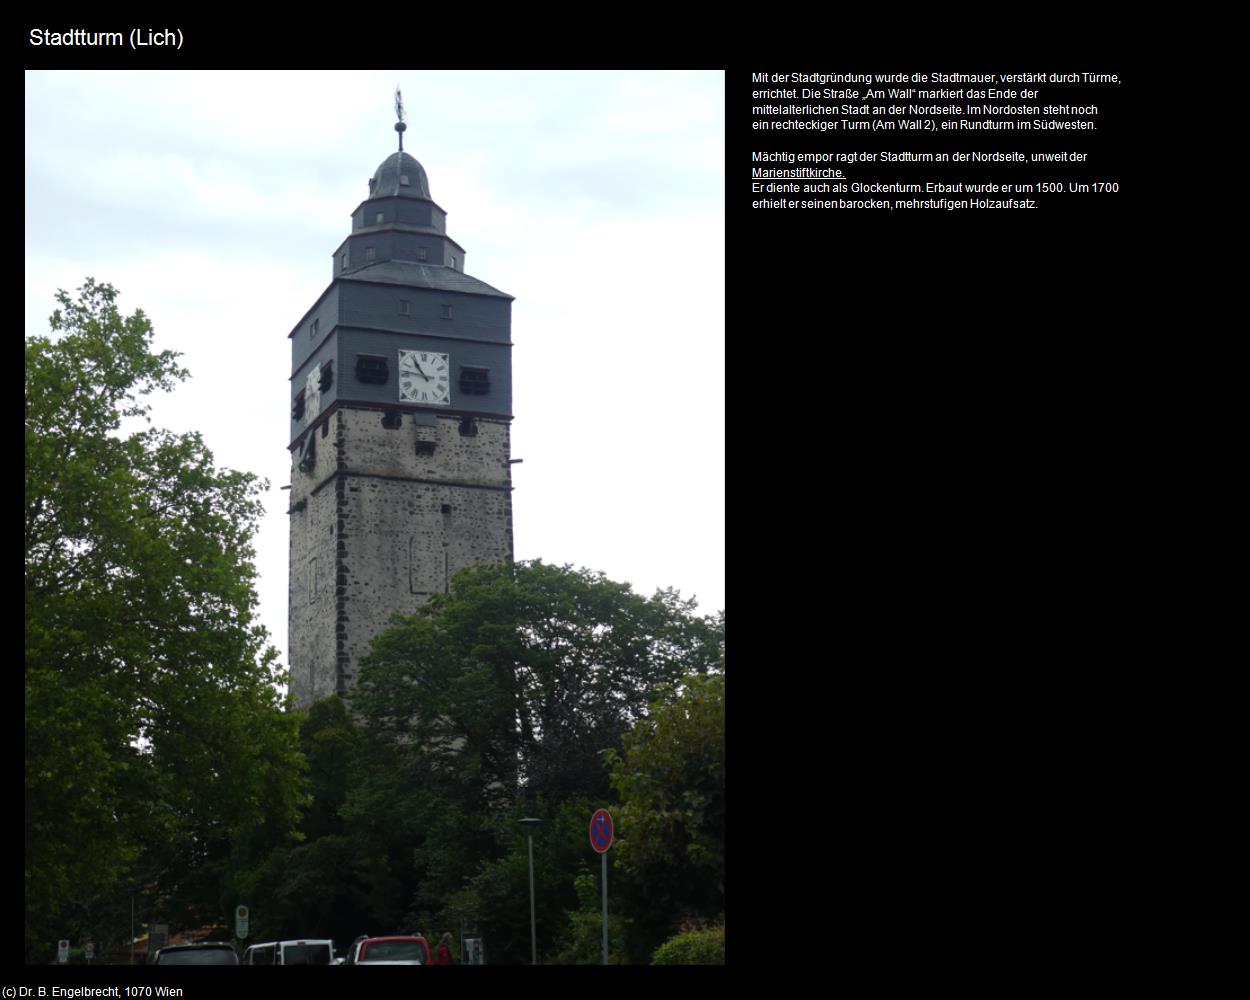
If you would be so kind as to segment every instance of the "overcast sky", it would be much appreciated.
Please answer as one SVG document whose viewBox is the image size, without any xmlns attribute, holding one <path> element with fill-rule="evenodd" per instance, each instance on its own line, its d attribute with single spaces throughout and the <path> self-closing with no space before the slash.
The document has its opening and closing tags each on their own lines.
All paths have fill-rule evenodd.
<svg viewBox="0 0 1250 1000">
<path fill-rule="evenodd" d="M 350 213 L 368 194 L 366 181 L 395 146 L 393 91 L 400 84 L 409 118 L 404 147 L 425 166 L 434 201 L 448 213 L 447 233 L 467 250 L 467 273 L 517 298 L 513 305 L 513 458 L 515 556 L 597 569 L 645 594 L 670 586 L 698 599 L 703 614 L 724 608 L 724 75 L 719 72 L 390 72 L 27 72 L 25 83 L 25 333 L 45 334 L 58 287 L 73 292 L 87 275 L 116 285 L 124 313 L 141 307 L 155 325 L 155 348 L 179 350 L 193 377 L 154 405 L 154 421 L 175 431 L 200 430 L 219 464 L 253 472 L 271 482 L 257 545 L 261 618 L 286 664 L 288 526 L 287 509 L 290 330 L 330 282 L 333 251 L 350 231 Z"/>
</svg>

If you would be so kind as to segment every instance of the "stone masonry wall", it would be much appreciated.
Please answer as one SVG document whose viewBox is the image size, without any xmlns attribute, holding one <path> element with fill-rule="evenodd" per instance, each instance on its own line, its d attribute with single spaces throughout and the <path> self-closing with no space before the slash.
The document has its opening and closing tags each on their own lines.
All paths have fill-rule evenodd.
<svg viewBox="0 0 1250 1000">
<path fill-rule="evenodd" d="M 476 420 L 476 436 L 461 435 L 461 417 L 437 415 L 431 426 L 416 423 L 413 414 L 404 414 L 399 428 L 384 427 L 382 411 L 341 409 L 330 416 L 330 435 L 324 439 L 315 427 L 317 453 L 311 476 L 299 470 L 300 449 L 293 454 L 290 613 L 290 687 L 300 707 L 336 692 L 343 693 L 355 682 L 358 659 L 395 613 L 410 614 L 433 593 L 445 591 L 453 574 L 465 566 L 508 561 L 512 555 L 509 425 L 504 421 Z"/>
<path fill-rule="evenodd" d="M 317 456 L 310 474 L 298 468 L 304 452 L 298 448 L 292 454 L 291 482 L 288 641 L 290 690 L 300 708 L 334 691 L 336 664 L 335 620 L 336 502 L 333 479 L 337 464 L 334 431 L 335 417 L 328 417 L 330 434 L 322 436 L 320 426 L 328 424 L 325 418 L 312 431 Z"/>
</svg>

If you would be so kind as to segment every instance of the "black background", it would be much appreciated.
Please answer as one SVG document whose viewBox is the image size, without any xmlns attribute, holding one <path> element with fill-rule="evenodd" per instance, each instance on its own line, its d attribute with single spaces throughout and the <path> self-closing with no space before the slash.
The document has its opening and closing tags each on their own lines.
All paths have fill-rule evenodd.
<svg viewBox="0 0 1250 1000">
<path fill-rule="evenodd" d="M 724 68 L 726 93 L 728 613 L 731 623 L 728 937 L 731 965 L 805 966 L 825 979 L 947 977 L 1028 958 L 1062 915 L 1067 956 L 1084 952 L 1125 900 L 1126 819 L 1136 808 L 1134 771 L 1117 765 L 1119 664 L 1096 642 L 1131 540 L 1131 499 L 1141 448 L 1135 375 L 1149 297 L 1145 256 L 1151 222 L 1141 184 L 1144 66 L 1129 34 L 1067 23 L 1041 34 L 1038 21 L 1067 16 L 1052 7 L 1004 25 L 1000 14 L 954 10 L 919 23 L 905 10 L 883 9 L 857 25 L 835 12 L 755 11 L 756 25 L 603 24 L 534 10 L 512 25 L 440 21 L 441 13 L 373 10 L 325 25 L 249 19 L 192 24 L 183 52 L 127 53 L 31 49 L 21 37 L 22 64 L 31 67 L 347 68 L 396 64 L 426 67 Z M 957 133 L 958 148 L 1088 148 L 1121 192 L 1101 199 L 1069 197 L 1036 211 L 756 211 L 749 208 L 752 148 L 834 149 L 836 133 L 767 133 L 750 130 L 752 71 L 869 71 L 1116 71 L 1124 82 L 1115 95 L 1099 87 L 1100 132 Z M 776 401 L 759 400 L 747 366 L 762 347 L 775 352 Z M 831 388 L 816 403 L 792 404 L 786 387 L 814 377 Z M 93 28 L 93 19 L 57 15 L 46 26 Z M 22 978 L 90 971 L 27 969 Z"/>
</svg>

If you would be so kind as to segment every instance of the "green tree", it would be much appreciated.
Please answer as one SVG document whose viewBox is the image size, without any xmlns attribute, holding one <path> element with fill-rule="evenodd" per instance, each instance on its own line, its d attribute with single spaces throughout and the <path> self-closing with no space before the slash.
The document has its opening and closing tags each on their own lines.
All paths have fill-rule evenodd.
<svg viewBox="0 0 1250 1000">
<path fill-rule="evenodd" d="M 723 622 L 693 615 L 694 603 L 668 590 L 647 599 L 599 574 L 537 562 L 475 567 L 458 574 L 451 589 L 381 635 L 363 661 L 352 703 L 372 732 L 394 745 L 415 749 L 433 773 L 473 787 L 482 803 L 493 797 L 507 806 L 519 788 L 558 801 L 573 795 L 605 796 L 609 789 L 599 754 L 619 742 L 661 688 L 687 674 L 713 670 L 723 655 Z"/>
<path fill-rule="evenodd" d="M 343 948 L 364 929 L 377 927 L 370 919 L 367 877 L 371 870 L 370 845 L 353 833 L 343 815 L 349 787 L 358 773 L 360 733 L 338 696 L 313 703 L 302 720 L 299 742 L 308 764 L 311 801 L 299 826 L 304 839 L 298 844 L 278 844 L 267 857 L 240 877 L 238 897 L 252 902 L 252 940 L 283 939 L 298 937 L 331 937 Z"/>
<path fill-rule="evenodd" d="M 301 748 L 308 763 L 310 788 L 312 799 L 310 808 L 303 816 L 301 830 L 310 841 L 327 834 L 343 834 L 346 828 L 342 813 L 356 766 L 359 750 L 360 734 L 340 697 L 329 697 L 310 706 L 300 728 Z"/>
<path fill-rule="evenodd" d="M 688 929 L 672 937 L 654 951 L 651 964 L 656 965 L 725 965 L 725 947 L 723 922 L 712 927 Z"/>
<path fill-rule="evenodd" d="M 529 899 L 529 840 L 519 821 L 522 817 L 537 817 L 543 821 L 533 832 L 536 940 L 539 963 L 571 963 L 588 954 L 580 912 L 586 904 L 586 877 L 594 883 L 593 919 L 599 922 L 599 860 L 590 847 L 587 832 L 589 818 L 598 804 L 589 800 L 571 799 L 559 804 L 539 799 L 490 817 L 488 824 L 496 837 L 491 853 L 478 860 L 475 872 L 461 891 L 450 894 L 441 910 L 434 911 L 437 927 L 450 930 L 462 918 L 487 941 L 491 964 L 529 964 L 531 960 L 531 933 Z"/>
<path fill-rule="evenodd" d="M 618 839 L 613 848 L 618 854 L 635 929 L 631 944 L 636 953 L 648 953 L 685 916 L 711 918 L 724 912 L 725 816 L 725 712 L 723 675 L 691 676 L 652 707 L 624 739 L 624 752 L 607 751 L 605 757 L 612 769 L 611 780 L 622 803 L 617 821 Z"/>
<path fill-rule="evenodd" d="M 376 862 L 376 913 L 394 920 L 394 901 L 385 894 L 406 886 L 409 904 L 406 921 L 471 914 L 488 938 L 492 962 L 529 961 L 528 877 L 525 841 L 515 820 L 535 815 L 548 821 L 535 838 L 536 862 L 545 888 L 538 898 L 540 951 L 547 954 L 578 904 L 575 880 L 590 849 L 585 831 L 591 812 L 611 795 L 601 751 L 622 746 L 621 740 L 659 692 L 687 674 L 716 669 L 723 658 L 723 620 L 694 615 L 694 604 L 667 590 L 647 598 L 596 573 L 535 562 L 470 568 L 457 575 L 450 590 L 379 636 L 362 663 L 351 705 L 362 726 L 361 770 L 349 793 L 345 814 Z"/>
<path fill-rule="evenodd" d="M 261 509 L 261 485 L 251 475 L 217 468 L 198 434 L 175 435 L 147 425 L 145 397 L 186 377 L 172 352 L 152 353 L 150 323 L 141 311 L 123 317 L 116 305 L 117 290 L 88 278 L 76 300 L 59 291 L 49 337 L 32 337 L 25 344 L 25 810 L 26 950 L 29 961 L 45 961 L 56 940 L 91 922 L 91 911 L 137 888 L 154 893 L 156 905 L 224 918 L 223 882 L 238 844 L 285 836 L 297 818 L 302 786 L 294 717 L 282 713 L 274 652 L 254 619 L 255 598 L 251 541 Z"/>
<path fill-rule="evenodd" d="M 566 924 L 557 942 L 558 946 L 551 960 L 554 965 L 598 965 L 602 963 L 602 938 L 603 926 L 601 870 L 585 870 L 573 880 L 578 903 L 577 909 L 566 912 Z M 610 899 L 608 922 L 609 937 L 608 960 L 611 965 L 630 964 L 625 931 L 626 921 L 617 913 L 613 912 Z M 609 878 L 610 889 L 613 881 Z"/>
</svg>

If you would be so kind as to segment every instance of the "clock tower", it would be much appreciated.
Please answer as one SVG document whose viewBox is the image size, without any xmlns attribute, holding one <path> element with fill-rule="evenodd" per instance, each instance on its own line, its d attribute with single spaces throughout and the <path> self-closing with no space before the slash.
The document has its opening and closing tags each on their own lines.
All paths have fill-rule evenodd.
<svg viewBox="0 0 1250 1000">
<path fill-rule="evenodd" d="M 453 575 L 464 566 L 510 561 L 513 553 L 510 473 L 511 369 L 510 314 L 512 297 L 466 274 L 466 251 L 446 233 L 446 212 L 433 201 L 426 172 L 403 148 L 403 107 L 397 103 L 399 150 L 384 159 L 368 183 L 368 195 L 352 213 L 352 231 L 333 253 L 331 282 L 289 334 L 292 346 L 289 631 L 290 688 L 298 708 L 353 687 L 359 658 L 395 613 L 410 614 L 433 594 L 446 591 Z"/>
</svg>

